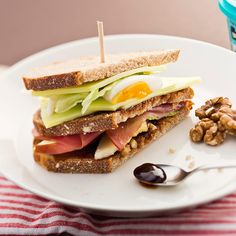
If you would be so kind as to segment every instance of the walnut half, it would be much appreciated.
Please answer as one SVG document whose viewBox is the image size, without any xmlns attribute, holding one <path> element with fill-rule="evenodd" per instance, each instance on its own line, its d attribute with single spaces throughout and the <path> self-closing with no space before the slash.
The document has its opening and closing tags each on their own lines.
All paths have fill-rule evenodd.
<svg viewBox="0 0 236 236">
<path fill-rule="evenodd" d="M 236 135 L 236 110 L 228 109 L 222 109 L 219 111 L 220 115 L 220 122 L 225 129 L 226 129 L 229 134 Z"/>
<path fill-rule="evenodd" d="M 213 146 L 219 145 L 219 144 L 223 143 L 226 136 L 226 130 L 219 124 L 208 118 L 205 118 L 195 125 L 195 127 L 190 130 L 190 137 L 193 142 L 199 142 L 203 141 L 207 144 Z"/>
<path fill-rule="evenodd" d="M 222 108 L 231 108 L 232 104 L 230 100 L 227 98 L 220 97 L 216 97 L 216 98 L 211 99 L 205 102 L 205 105 L 202 106 L 195 111 L 195 114 L 200 120 L 205 118 L 209 118 L 213 120 L 218 121 L 219 118 L 216 118 L 218 117 L 214 115 Z"/>
</svg>

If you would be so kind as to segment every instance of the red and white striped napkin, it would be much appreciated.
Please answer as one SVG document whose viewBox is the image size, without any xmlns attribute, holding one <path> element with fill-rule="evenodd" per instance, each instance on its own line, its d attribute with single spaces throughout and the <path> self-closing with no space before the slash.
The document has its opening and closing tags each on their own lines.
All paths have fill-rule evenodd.
<svg viewBox="0 0 236 236">
<path fill-rule="evenodd" d="M 127 219 L 92 216 L 88 214 L 80 212 L 79 210 L 71 209 L 58 203 L 48 200 L 30 193 L 17 186 L 0 175 L 0 235 L 42 235 L 67 233 L 74 235 L 174 235 L 224 235 L 236 235 L 236 193 L 228 196 L 222 199 L 201 207 L 186 212 L 175 214 L 171 216 L 144 218 Z"/>
</svg>

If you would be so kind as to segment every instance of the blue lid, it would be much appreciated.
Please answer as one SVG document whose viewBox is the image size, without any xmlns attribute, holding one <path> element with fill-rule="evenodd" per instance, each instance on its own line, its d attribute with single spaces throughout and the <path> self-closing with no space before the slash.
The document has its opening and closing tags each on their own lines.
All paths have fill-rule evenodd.
<svg viewBox="0 0 236 236">
<path fill-rule="evenodd" d="M 236 21 L 236 0 L 219 0 L 219 6 L 222 12 L 229 18 Z"/>
</svg>

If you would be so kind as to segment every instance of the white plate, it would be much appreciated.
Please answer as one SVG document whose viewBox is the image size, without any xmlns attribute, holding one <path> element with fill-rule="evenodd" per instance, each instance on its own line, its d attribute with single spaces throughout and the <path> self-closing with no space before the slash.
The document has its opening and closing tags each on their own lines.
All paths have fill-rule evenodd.
<svg viewBox="0 0 236 236">
<path fill-rule="evenodd" d="M 12 67 L 0 82 L 0 97 L 1 105 L 0 128 L 0 172 L 19 185 L 37 194 L 53 200 L 81 208 L 82 210 L 98 214 L 117 216 L 148 216 L 175 211 L 188 207 L 192 207 L 218 198 L 230 193 L 236 189 L 236 171 L 230 170 L 221 172 L 217 171 L 196 174 L 178 187 L 170 188 L 146 188 L 142 186 L 134 179 L 132 172 L 135 167 L 145 162 L 164 163 L 175 164 L 187 168 L 190 162 L 185 160 L 187 155 L 191 155 L 197 165 L 208 163 L 215 163 L 223 161 L 231 161 L 235 159 L 235 140 L 229 139 L 221 147 L 209 147 L 203 144 L 196 145 L 189 141 L 188 132 L 196 120 L 192 111 L 191 116 L 159 140 L 155 142 L 135 157 L 119 168 L 114 173 L 108 174 L 77 174 L 79 175 L 49 173 L 33 162 L 31 146 L 32 142 L 31 132 L 32 124 L 32 116 L 37 108 L 37 101 L 23 91 L 23 84 L 20 76 L 28 69 L 53 62 L 89 54 L 98 54 L 98 44 L 97 39 L 93 38 L 65 44 L 46 50 L 23 60 Z M 168 48 L 181 48 L 181 55 L 179 61 L 169 65 L 165 75 L 180 76 L 189 76 L 200 75 L 204 81 L 195 90 L 196 95 L 194 101 L 197 106 L 209 98 L 216 96 L 229 96 L 236 105 L 235 88 L 236 84 L 235 75 L 236 55 L 228 50 L 206 43 L 182 38 L 152 35 L 120 35 L 106 37 L 105 44 L 106 52 L 119 52 Z M 175 148 L 176 152 L 172 154 L 168 153 L 169 148 Z"/>
</svg>

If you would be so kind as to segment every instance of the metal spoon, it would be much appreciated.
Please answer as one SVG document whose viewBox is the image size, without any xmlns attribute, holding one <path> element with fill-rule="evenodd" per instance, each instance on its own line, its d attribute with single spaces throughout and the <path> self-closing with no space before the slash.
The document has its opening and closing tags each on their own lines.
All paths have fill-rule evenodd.
<svg viewBox="0 0 236 236">
<path fill-rule="evenodd" d="M 137 167 L 133 172 L 134 176 L 142 183 L 149 185 L 156 186 L 174 186 L 179 184 L 189 176 L 194 173 L 205 170 L 215 169 L 232 168 L 236 168 L 236 164 L 235 162 L 233 163 L 209 165 L 201 166 L 190 171 L 186 171 L 182 169 L 179 167 L 171 165 L 161 164 L 158 165 L 150 163 L 146 163 L 142 165 Z"/>
</svg>

